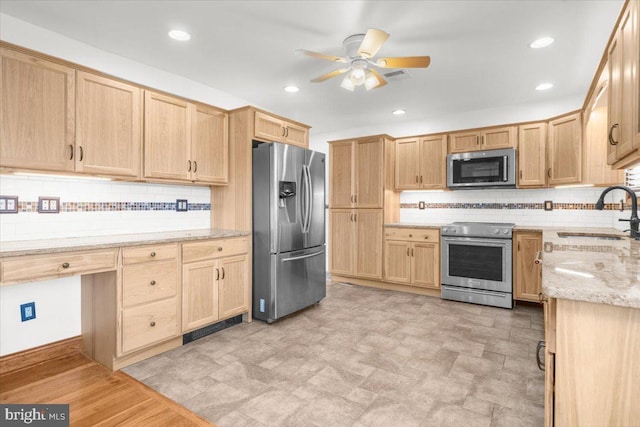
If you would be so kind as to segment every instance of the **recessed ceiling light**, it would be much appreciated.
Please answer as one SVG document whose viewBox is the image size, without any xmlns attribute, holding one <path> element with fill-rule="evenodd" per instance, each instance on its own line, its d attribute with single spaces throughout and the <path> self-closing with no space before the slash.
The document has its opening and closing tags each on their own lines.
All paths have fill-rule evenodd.
<svg viewBox="0 0 640 427">
<path fill-rule="evenodd" d="M 404 115 L 406 112 L 406 110 L 402 109 L 397 109 L 392 112 L 395 115 Z"/>
<path fill-rule="evenodd" d="M 530 47 L 536 49 L 546 47 L 553 43 L 554 39 L 551 37 L 544 37 L 537 39 L 531 43 L 530 42 Z"/>
<path fill-rule="evenodd" d="M 169 31 L 168 35 L 173 39 L 175 40 L 182 41 L 186 41 L 190 40 L 191 36 L 188 32 L 181 30 L 174 29 L 174 30 Z"/>
<path fill-rule="evenodd" d="M 544 91 L 552 88 L 553 86 L 553 84 L 549 83 L 540 83 L 536 88 L 536 90 L 540 91 Z"/>
<path fill-rule="evenodd" d="M 299 91 L 299 87 L 293 85 L 289 85 L 284 88 L 285 91 L 291 93 L 295 93 Z"/>
</svg>

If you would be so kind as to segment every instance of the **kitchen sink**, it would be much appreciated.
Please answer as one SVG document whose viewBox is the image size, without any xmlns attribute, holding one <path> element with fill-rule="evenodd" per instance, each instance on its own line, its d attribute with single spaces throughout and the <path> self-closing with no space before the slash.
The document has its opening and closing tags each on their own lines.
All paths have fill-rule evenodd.
<svg viewBox="0 0 640 427">
<path fill-rule="evenodd" d="M 558 232 L 557 235 L 561 238 L 583 238 L 605 240 L 622 240 L 626 237 L 620 235 L 603 233 L 593 233 L 571 232 Z"/>
</svg>

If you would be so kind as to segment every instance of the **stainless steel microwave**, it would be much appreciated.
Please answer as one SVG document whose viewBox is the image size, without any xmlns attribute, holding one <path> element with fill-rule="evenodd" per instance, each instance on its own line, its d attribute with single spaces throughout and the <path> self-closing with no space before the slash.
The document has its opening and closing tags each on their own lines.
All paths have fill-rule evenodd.
<svg viewBox="0 0 640 427">
<path fill-rule="evenodd" d="M 516 151 L 513 147 L 508 149 L 503 149 L 453 154 L 447 155 L 447 186 L 452 189 L 465 189 L 488 188 L 502 187 L 503 188 L 515 188 L 516 182 Z"/>
</svg>

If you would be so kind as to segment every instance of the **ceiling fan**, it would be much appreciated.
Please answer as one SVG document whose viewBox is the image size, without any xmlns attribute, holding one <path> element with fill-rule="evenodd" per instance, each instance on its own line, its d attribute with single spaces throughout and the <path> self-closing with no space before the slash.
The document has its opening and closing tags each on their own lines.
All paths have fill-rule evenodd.
<svg viewBox="0 0 640 427">
<path fill-rule="evenodd" d="M 430 64 L 430 56 L 394 57 L 383 57 L 375 59 L 376 55 L 388 37 L 388 33 L 378 29 L 369 29 L 366 34 L 356 34 L 348 37 L 342 42 L 346 52 L 346 57 L 333 56 L 302 49 L 297 50 L 297 53 L 348 65 L 311 80 L 311 82 L 322 82 L 342 74 L 347 73 L 340 86 L 353 92 L 356 86 L 364 85 L 367 91 L 388 84 L 376 68 L 425 68 Z"/>
</svg>

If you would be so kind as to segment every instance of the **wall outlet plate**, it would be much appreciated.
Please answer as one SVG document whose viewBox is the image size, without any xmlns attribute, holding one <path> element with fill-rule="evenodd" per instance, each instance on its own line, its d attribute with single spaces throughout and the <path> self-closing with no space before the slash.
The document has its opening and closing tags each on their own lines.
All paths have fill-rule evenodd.
<svg viewBox="0 0 640 427">
<path fill-rule="evenodd" d="M 418 206 L 418 207 L 420 210 L 424 210 L 425 208 L 425 202 L 423 201 L 419 201 Z"/>
<path fill-rule="evenodd" d="M 36 318 L 35 303 L 36 302 L 28 302 L 30 303 L 21 304 L 20 307 L 21 317 L 21 321 L 23 322 L 34 319 Z"/>
<path fill-rule="evenodd" d="M 176 199 L 176 211 L 179 212 L 187 212 L 188 210 L 188 200 L 186 199 Z"/>
<path fill-rule="evenodd" d="M 18 213 L 18 196 L 0 196 L 0 213 Z"/>
<path fill-rule="evenodd" d="M 38 213 L 60 213 L 60 199 L 56 197 L 38 197 Z"/>
<path fill-rule="evenodd" d="M 544 204 L 544 210 L 547 211 L 552 211 L 553 209 L 553 202 L 551 201 L 545 201 Z"/>
</svg>

